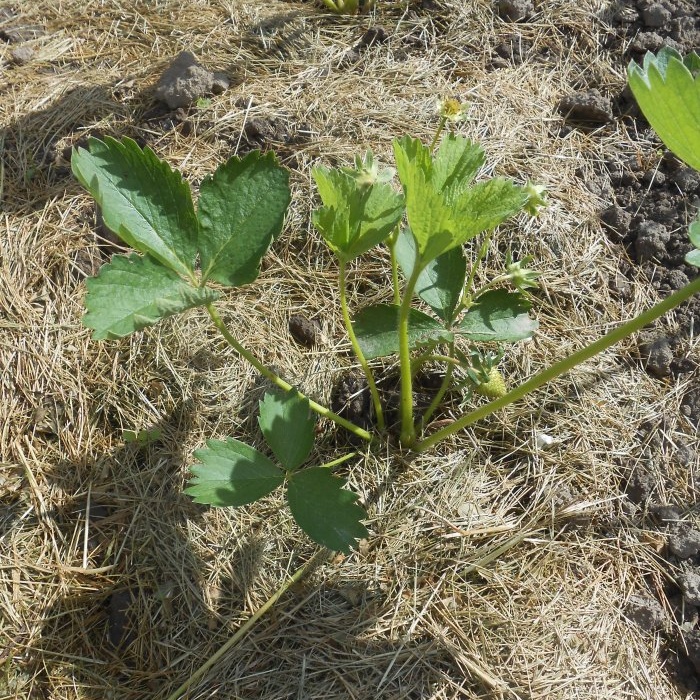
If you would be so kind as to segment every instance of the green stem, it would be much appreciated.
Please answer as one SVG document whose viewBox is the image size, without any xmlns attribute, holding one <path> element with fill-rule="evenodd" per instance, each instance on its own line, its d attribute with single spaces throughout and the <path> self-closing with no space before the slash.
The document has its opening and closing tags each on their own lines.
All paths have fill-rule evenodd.
<svg viewBox="0 0 700 700">
<path fill-rule="evenodd" d="M 242 639 L 261 617 L 270 610 L 289 589 L 303 578 L 324 558 L 328 556 L 328 550 L 324 550 L 318 552 L 304 565 L 297 570 L 288 580 L 284 582 L 266 602 L 237 630 L 235 634 L 229 639 L 176 690 L 168 696 L 166 700 L 178 700 L 198 681 L 238 642 Z"/>
<path fill-rule="evenodd" d="M 399 233 L 399 228 L 398 226 L 387 241 L 390 252 L 392 275 L 392 282 L 394 298 L 394 304 L 398 306 L 401 302 L 398 269 L 398 261 L 396 255 L 395 248 Z"/>
<path fill-rule="evenodd" d="M 292 391 L 294 387 L 281 378 L 270 369 L 264 365 L 251 353 L 242 346 L 230 333 L 213 305 L 207 303 L 206 308 L 214 324 L 231 347 L 254 367 L 262 375 L 284 391 Z M 362 439 L 370 442 L 374 439 L 370 433 L 349 421 L 334 413 L 327 408 L 310 399 L 298 391 L 299 398 L 308 399 L 310 408 L 320 415 L 331 420 L 337 424 L 345 428 Z"/>
<path fill-rule="evenodd" d="M 429 423 L 430 419 L 442 401 L 451 383 L 454 367 L 454 365 L 459 363 L 455 358 L 449 357 L 450 362 L 449 362 L 442 382 L 438 391 L 423 415 L 421 419 L 421 431 Z"/>
<path fill-rule="evenodd" d="M 446 116 L 441 116 L 436 132 L 433 138 L 429 147 L 430 152 L 432 153 L 443 130 L 446 122 Z"/>
<path fill-rule="evenodd" d="M 412 446 L 418 452 L 425 451 L 443 439 L 484 418 L 518 400 L 548 382 L 556 378 L 644 327 L 685 301 L 700 291 L 700 276 L 695 280 L 630 321 L 606 333 L 603 337 L 542 371 L 505 395 L 472 411 L 445 428 Z"/>
<path fill-rule="evenodd" d="M 374 406 L 378 427 L 381 432 L 385 429 L 385 424 L 382 407 L 380 399 L 372 371 L 360 347 L 353 329 L 348 308 L 346 294 L 347 281 L 346 272 L 346 263 L 339 259 L 339 285 L 340 301 L 343 319 L 354 352 L 362 368 L 366 378 Z"/>
<path fill-rule="evenodd" d="M 322 468 L 332 469 L 337 466 L 357 456 L 358 454 L 357 452 L 353 452 L 336 459 L 326 463 L 319 465 Z"/>
<path fill-rule="evenodd" d="M 464 309 L 470 306 L 474 295 L 471 290 L 477 269 L 481 264 L 487 253 L 491 237 L 491 231 L 488 231 L 480 247 L 477 258 L 472 266 L 467 280 L 465 284 L 463 295 L 460 304 L 460 308 Z"/>
<path fill-rule="evenodd" d="M 419 264 L 419 260 L 416 260 L 413 271 L 406 285 L 403 301 L 400 307 L 398 325 L 401 384 L 400 401 L 401 424 L 400 443 L 406 447 L 412 447 L 415 442 L 415 426 L 413 420 L 413 400 L 411 362 L 408 331 L 411 303 L 414 289 L 422 268 Z"/>
<path fill-rule="evenodd" d="M 442 362 L 453 365 L 461 365 L 462 363 L 457 359 L 448 355 L 426 353 L 426 354 L 416 357 L 412 359 L 412 374 L 414 378 L 418 369 L 424 364 L 428 362 Z"/>
</svg>

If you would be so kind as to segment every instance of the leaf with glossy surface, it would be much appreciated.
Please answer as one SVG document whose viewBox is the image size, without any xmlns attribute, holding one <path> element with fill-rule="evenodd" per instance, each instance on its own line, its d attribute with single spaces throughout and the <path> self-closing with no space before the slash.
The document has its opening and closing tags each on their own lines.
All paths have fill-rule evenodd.
<svg viewBox="0 0 700 700">
<path fill-rule="evenodd" d="M 193 477 L 184 493 L 192 497 L 195 502 L 219 507 L 240 506 L 251 503 L 268 494 L 284 482 L 284 473 L 266 457 L 253 448 L 232 438 L 228 438 L 224 441 L 209 440 L 206 448 L 195 451 L 194 455 L 201 463 L 190 466 Z"/>
<path fill-rule="evenodd" d="M 538 326 L 537 321 L 530 318 L 528 314 L 531 305 L 523 295 L 502 289 L 489 290 L 477 298 L 475 305 L 471 307 L 455 329 L 455 332 L 474 341 L 484 341 L 513 342 L 531 337 Z"/>
<path fill-rule="evenodd" d="M 368 536 L 367 530 L 361 521 L 367 517 L 363 508 L 356 503 L 358 495 L 343 488 L 344 480 L 333 475 L 328 468 L 314 467 L 295 472 L 288 480 L 287 495 L 289 506 L 295 520 L 304 532 L 316 542 L 333 550 L 349 553 L 352 547 L 356 546 L 356 541 Z"/>
<path fill-rule="evenodd" d="M 364 308 L 353 321 L 353 327 L 360 347 L 367 360 L 386 356 L 399 352 L 398 320 L 399 316 L 399 306 L 391 305 L 377 305 Z M 409 345 L 411 349 L 443 343 L 453 342 L 454 335 L 436 320 L 415 309 L 411 309 L 409 316 Z"/>
<path fill-rule="evenodd" d="M 691 53 L 684 59 L 675 50 L 665 47 L 656 55 L 646 53 L 641 67 L 632 61 L 628 67 L 628 78 L 630 87 L 644 115 L 666 146 L 676 155 L 696 170 L 700 170 L 700 57 L 695 53 Z"/>
<path fill-rule="evenodd" d="M 83 325 L 94 330 L 93 339 L 108 339 L 119 338 L 151 325 L 162 319 L 193 307 L 210 303 L 220 296 L 214 290 L 190 285 L 174 272 L 151 258 L 134 253 L 129 256 L 116 255 L 109 263 L 102 266 L 97 276 L 86 281 L 88 291 L 85 303 L 87 312 L 83 318 Z"/>
<path fill-rule="evenodd" d="M 290 199 L 287 170 L 280 166 L 272 152 L 263 156 L 255 150 L 242 159 L 233 157 L 202 182 L 198 204 L 198 215 L 200 226 L 198 245 L 201 258 L 202 276 L 204 280 L 211 279 L 229 286 L 239 286 L 254 281 L 259 273 L 260 261 L 274 239 L 279 235 Z"/>
<path fill-rule="evenodd" d="M 277 458 L 286 470 L 291 471 L 297 469 L 307 458 L 313 446 L 314 439 L 315 415 L 310 409 L 308 399 L 300 397 L 296 390 L 285 392 L 266 392 L 263 400 L 259 402 L 260 412 L 259 423 L 265 439 Z"/>
<path fill-rule="evenodd" d="M 313 222 L 335 255 L 344 262 L 350 261 L 384 241 L 396 227 L 403 216 L 404 206 L 403 196 L 395 191 L 389 184 L 383 183 L 364 184 L 351 174 L 341 170 L 319 167 L 313 169 L 312 174 L 315 180 L 324 206 L 314 212 Z"/>
<path fill-rule="evenodd" d="M 458 246 L 439 256 L 427 264 L 420 273 L 417 279 L 415 290 L 416 294 L 431 307 L 434 312 L 447 324 L 451 324 L 454 319 L 454 314 L 462 295 L 466 277 L 466 261 L 462 248 Z M 404 229 L 398 237 L 395 249 L 397 259 L 405 277 L 410 278 L 416 262 L 416 251 L 415 242 L 409 230 Z"/>
<path fill-rule="evenodd" d="M 116 234 L 128 245 L 151 256 L 179 274 L 191 277 L 196 253 L 196 241 L 198 225 L 189 187 L 178 172 L 173 170 L 147 147 L 143 150 L 131 139 L 125 138 L 120 141 L 108 137 L 103 141 L 91 138 L 88 150 L 81 148 L 75 150 L 71 160 L 72 171 L 100 206 L 105 225 Z"/>
</svg>

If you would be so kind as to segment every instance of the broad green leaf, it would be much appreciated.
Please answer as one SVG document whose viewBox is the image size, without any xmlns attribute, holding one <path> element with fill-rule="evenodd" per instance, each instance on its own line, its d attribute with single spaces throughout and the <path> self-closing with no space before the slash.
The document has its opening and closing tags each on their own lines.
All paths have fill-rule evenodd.
<svg viewBox="0 0 700 700">
<path fill-rule="evenodd" d="M 501 289 L 487 291 L 476 299 L 476 304 L 470 308 L 454 331 L 474 341 L 486 341 L 513 342 L 531 337 L 538 326 L 537 321 L 530 318 L 528 314 L 531 305 L 522 294 Z"/>
<path fill-rule="evenodd" d="M 393 354 L 399 352 L 399 339 L 397 330 L 399 313 L 399 307 L 394 305 L 377 305 L 364 308 L 355 318 L 353 326 L 360 348 L 367 359 L 372 359 Z M 409 317 L 409 345 L 411 349 L 453 341 L 454 335 L 436 320 L 417 310 L 411 309 Z"/>
<path fill-rule="evenodd" d="M 308 399 L 302 399 L 296 390 L 285 392 L 267 392 L 259 404 L 260 408 L 259 423 L 266 440 L 277 458 L 288 472 L 297 469 L 308 456 L 313 446 L 314 439 L 315 415 L 310 411 Z"/>
<path fill-rule="evenodd" d="M 79 148 L 72 155 L 71 166 L 74 174 L 100 206 L 105 225 L 120 237 L 125 243 L 139 251 L 150 255 L 179 274 L 191 277 L 196 253 L 196 240 L 198 225 L 189 187 L 178 172 L 173 170 L 147 147 L 143 150 L 131 139 L 125 138 L 120 141 L 108 137 L 103 141 L 90 139 L 89 150 Z"/>
<path fill-rule="evenodd" d="M 192 465 L 190 469 L 194 477 L 184 492 L 193 498 L 195 502 L 221 507 L 230 506 L 240 506 L 251 503 L 268 494 L 284 482 L 284 473 L 266 457 L 252 447 L 232 438 L 227 438 L 226 441 L 209 440 L 206 448 L 195 451 L 194 456 L 202 463 Z"/>
<path fill-rule="evenodd" d="M 656 56 L 647 52 L 641 67 L 632 61 L 628 67 L 628 78 L 630 87 L 644 115 L 666 146 L 676 155 L 696 170 L 700 170 L 700 57 L 692 52 L 685 60 L 675 50 L 665 47 Z"/>
<path fill-rule="evenodd" d="M 430 306 L 433 311 L 447 324 L 451 324 L 454 319 L 455 310 L 460 300 L 465 283 L 466 273 L 466 261 L 462 248 L 458 246 L 439 256 L 425 266 L 418 277 L 415 289 L 417 295 Z M 409 230 L 404 229 L 398 237 L 395 249 L 397 259 L 405 277 L 410 278 L 416 262 L 416 253 L 415 242 Z"/>
<path fill-rule="evenodd" d="M 217 292 L 211 289 L 191 286 L 174 272 L 151 258 L 134 253 L 129 256 L 116 255 L 109 263 L 102 266 L 97 276 L 86 281 L 88 291 L 85 304 L 87 310 L 82 323 L 93 330 L 93 339 L 106 339 L 119 338 L 151 325 L 162 319 L 196 306 L 208 304 L 218 298 Z"/>
<path fill-rule="evenodd" d="M 690 224 L 689 229 L 689 235 L 691 243 L 695 246 L 696 250 L 692 250 L 685 256 L 685 260 L 688 264 L 696 267 L 700 267 L 700 218 Z"/>
<path fill-rule="evenodd" d="M 140 446 L 145 446 L 153 443 L 161 439 L 162 435 L 162 430 L 159 428 L 150 428 L 152 429 L 138 430 L 125 429 L 122 433 L 122 437 L 125 443 L 130 444 L 136 444 Z"/>
<path fill-rule="evenodd" d="M 347 553 L 356 545 L 356 541 L 368 536 L 367 530 L 361 521 L 367 517 L 366 512 L 356 502 L 358 495 L 343 488 L 344 480 L 333 475 L 328 468 L 314 467 L 295 472 L 288 480 L 287 495 L 289 506 L 295 520 L 304 532 L 316 542 L 331 549 Z"/>
<path fill-rule="evenodd" d="M 238 286 L 252 282 L 257 278 L 261 259 L 274 239 L 279 235 L 290 199 L 287 170 L 279 165 L 273 153 L 262 156 L 257 150 L 243 158 L 233 157 L 202 182 L 198 203 L 198 215 L 200 226 L 198 244 L 201 260 L 202 278 L 214 280 L 228 286 Z"/>
<path fill-rule="evenodd" d="M 453 199 L 468 186 L 484 163 L 485 157 L 483 150 L 480 146 L 463 137 L 452 134 L 448 134 L 443 140 L 435 157 L 433 167 L 433 181 L 437 190 L 447 192 L 449 198 Z"/>
<path fill-rule="evenodd" d="M 386 239 L 399 223 L 403 215 L 404 204 L 402 195 L 394 191 L 389 184 L 382 183 L 364 184 L 348 172 L 318 167 L 312 171 L 324 206 L 313 213 L 313 223 L 320 232 L 331 249 L 342 261 L 347 262 L 366 252 Z"/>
</svg>

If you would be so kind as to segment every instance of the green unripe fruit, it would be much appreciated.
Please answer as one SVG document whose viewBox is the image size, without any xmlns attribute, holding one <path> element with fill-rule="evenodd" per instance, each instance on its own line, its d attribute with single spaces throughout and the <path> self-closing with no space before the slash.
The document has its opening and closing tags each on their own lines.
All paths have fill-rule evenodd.
<svg viewBox="0 0 700 700">
<path fill-rule="evenodd" d="M 480 383 L 475 387 L 475 391 L 480 394 L 489 398 L 494 399 L 502 397 L 507 393 L 507 389 L 504 378 L 497 368 L 494 367 L 490 369 L 488 381 Z"/>
</svg>

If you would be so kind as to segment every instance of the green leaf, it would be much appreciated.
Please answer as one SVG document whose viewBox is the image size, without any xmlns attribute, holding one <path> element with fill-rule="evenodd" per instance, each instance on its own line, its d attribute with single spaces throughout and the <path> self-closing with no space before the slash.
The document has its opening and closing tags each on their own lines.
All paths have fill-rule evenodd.
<svg viewBox="0 0 700 700">
<path fill-rule="evenodd" d="M 435 157 L 433 167 L 433 182 L 439 191 L 447 191 L 452 199 L 462 192 L 474 178 L 486 160 L 482 147 L 461 136 L 449 133 L 443 140 Z"/>
<path fill-rule="evenodd" d="M 630 87 L 644 115 L 666 146 L 676 155 L 696 170 L 700 170 L 700 72 L 700 57 L 693 52 L 684 60 L 675 50 L 665 47 L 655 56 L 647 52 L 641 67 L 632 61 L 628 67 L 628 78 Z"/>
<path fill-rule="evenodd" d="M 689 229 L 689 236 L 691 243 L 695 246 L 696 250 L 692 250 L 685 256 L 685 260 L 688 264 L 696 267 L 700 267 L 700 218 L 690 224 Z"/>
<path fill-rule="evenodd" d="M 184 492 L 192 497 L 195 502 L 221 507 L 230 506 L 240 506 L 251 503 L 268 494 L 284 482 L 284 474 L 269 459 L 253 448 L 233 438 L 227 438 L 226 441 L 213 440 L 207 441 L 207 448 L 195 451 L 194 455 L 202 464 L 191 465 L 190 469 L 194 477 Z"/>
<path fill-rule="evenodd" d="M 158 441 L 162 436 L 162 430 L 159 428 L 150 428 L 152 429 L 138 430 L 124 429 L 122 433 L 122 437 L 125 443 L 130 444 L 136 444 L 140 446 L 145 446 Z"/>
<path fill-rule="evenodd" d="M 314 467 L 295 472 L 288 480 L 287 499 L 294 519 L 306 534 L 316 542 L 331 549 L 347 553 L 356 545 L 356 540 L 368 537 L 368 532 L 361 520 L 367 518 L 366 511 L 356 503 L 358 495 L 342 488 L 345 480 L 333 475 L 328 468 Z"/>
<path fill-rule="evenodd" d="M 335 255 L 345 263 L 366 252 L 386 239 L 399 223 L 403 215 L 404 204 L 402 195 L 394 191 L 389 184 L 382 183 L 364 184 L 348 172 L 320 167 L 313 169 L 312 174 L 315 180 L 324 206 L 314 212 L 313 222 Z"/>
<path fill-rule="evenodd" d="M 71 164 L 73 173 L 94 198 L 101 209 L 105 225 L 120 237 L 125 243 L 139 251 L 148 254 L 179 274 L 192 277 L 196 248 L 196 240 L 198 225 L 189 187 L 178 172 L 173 170 L 148 148 L 142 149 L 131 139 L 125 138 L 120 141 L 107 137 L 104 142 L 91 138 L 88 150 L 80 148 L 73 153 Z"/>
<path fill-rule="evenodd" d="M 200 254 L 203 280 L 211 279 L 229 286 L 239 286 L 253 281 L 258 277 L 260 261 L 274 239 L 279 235 L 290 199 L 287 170 L 279 165 L 273 153 L 262 156 L 257 150 L 242 159 L 235 157 L 230 159 L 202 182 L 198 204 L 198 214 L 200 226 L 198 245 Z"/>
<path fill-rule="evenodd" d="M 427 303 L 436 314 L 447 324 L 451 324 L 454 319 L 455 310 L 461 298 L 466 276 L 466 261 L 462 248 L 458 246 L 439 256 L 427 264 L 419 274 L 415 289 L 417 295 Z M 399 235 L 395 249 L 397 259 L 405 277 L 410 278 L 416 262 L 416 251 L 415 242 L 410 232 L 404 228 Z"/>
<path fill-rule="evenodd" d="M 522 294 L 511 292 L 504 289 L 489 290 L 477 298 L 475 305 L 470 308 L 455 330 L 460 334 L 474 341 L 486 341 L 513 342 L 531 337 L 538 326 L 537 322 L 529 317 L 530 304 Z"/>
<path fill-rule="evenodd" d="M 259 423 L 266 440 L 277 458 L 288 472 L 297 469 L 308 456 L 313 446 L 314 439 L 315 415 L 310 411 L 308 399 L 300 397 L 296 389 L 285 393 L 275 392 L 267 392 L 259 405 L 260 409 Z"/>
<path fill-rule="evenodd" d="M 196 306 L 208 304 L 219 297 L 216 291 L 205 288 L 191 286 L 175 273 L 151 258 L 134 253 L 129 256 L 116 255 L 111 262 L 102 266 L 97 277 L 86 280 L 88 292 L 85 303 L 87 311 L 82 323 L 93 330 L 93 339 L 104 339 L 119 338 L 154 324 L 159 320 Z"/>
<path fill-rule="evenodd" d="M 393 354 L 399 352 L 399 339 L 397 330 L 399 314 L 399 306 L 391 305 L 376 305 L 364 308 L 355 318 L 353 326 L 360 348 L 367 359 L 372 359 Z M 443 343 L 453 342 L 454 335 L 436 320 L 417 310 L 411 308 L 409 316 L 409 345 L 411 349 Z"/>
</svg>

